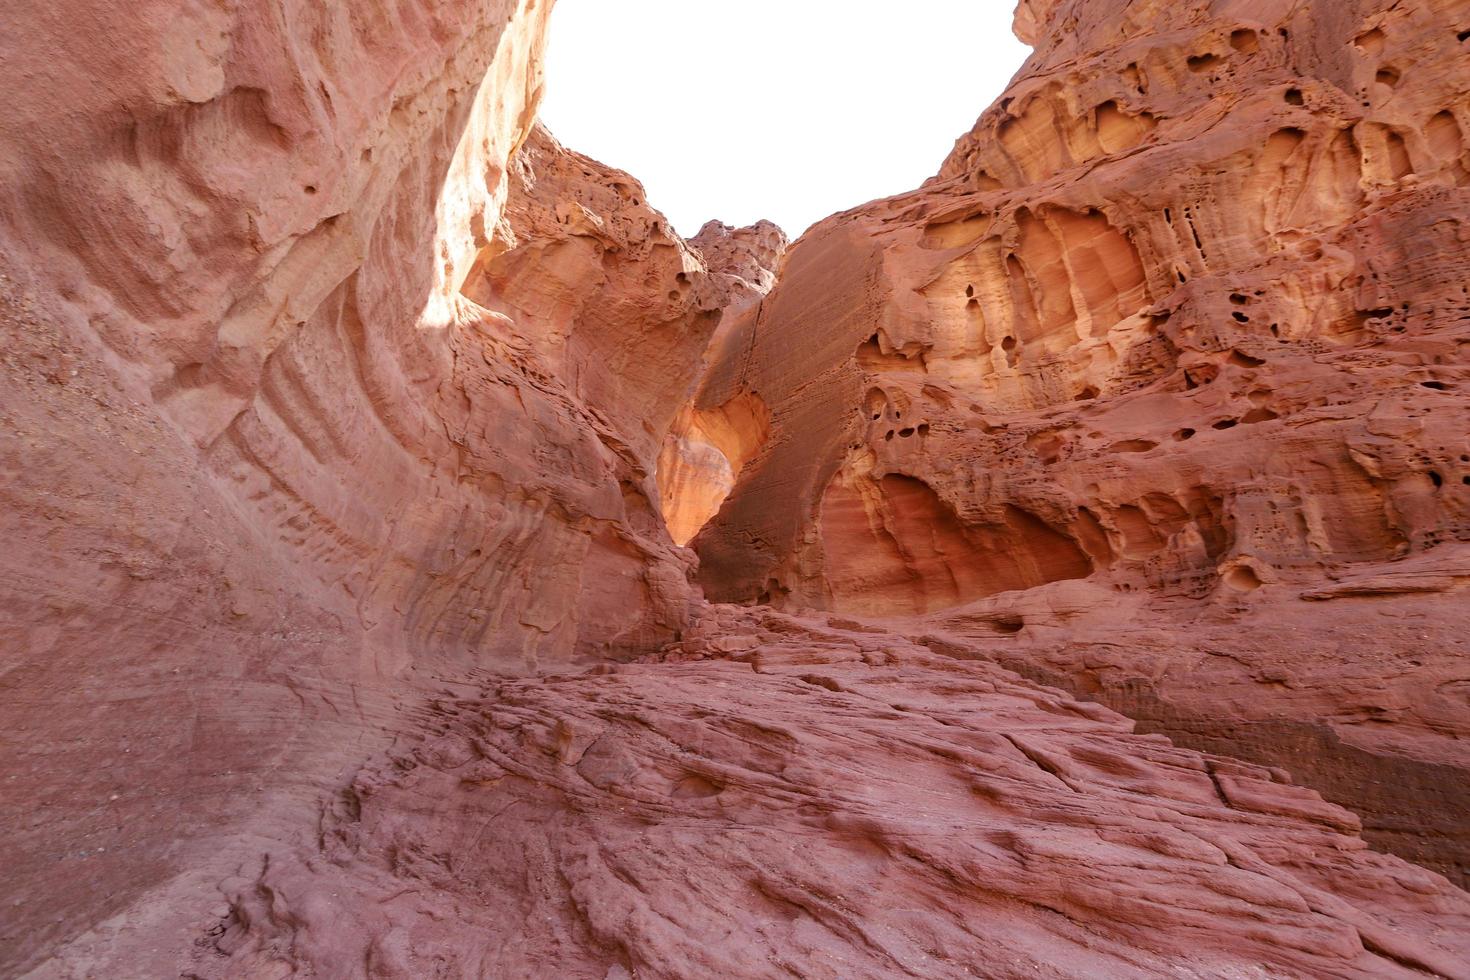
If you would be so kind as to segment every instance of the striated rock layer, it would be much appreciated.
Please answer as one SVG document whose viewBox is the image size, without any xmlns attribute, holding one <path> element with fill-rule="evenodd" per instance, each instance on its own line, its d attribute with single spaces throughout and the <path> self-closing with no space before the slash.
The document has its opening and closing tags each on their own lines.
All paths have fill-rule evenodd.
<svg viewBox="0 0 1470 980">
<path fill-rule="evenodd" d="M 1466 285 L 1470 8 L 1451 2 L 1027 2 L 1017 12 L 1017 31 L 1037 48 L 1028 65 L 923 189 L 832 217 L 791 249 L 780 283 L 713 371 L 740 378 L 770 411 L 769 436 L 697 543 L 709 597 L 917 622 L 893 629 L 933 634 L 1126 713 L 1185 744 L 1283 767 L 1365 818 L 1368 839 L 1465 883 L 1470 880 L 1470 610 L 1463 591 L 1470 582 L 1470 297 Z"/>
<path fill-rule="evenodd" d="M 0 48 L 0 88 L 23 94 L 0 123 L 0 474 L 0 714 L 5 737 L 0 974 L 33 965 L 73 939 L 68 962 L 84 971 L 98 948 L 127 975 L 169 975 L 146 951 L 173 956 L 213 921 L 214 882 L 276 840 L 313 825 L 317 799 L 414 722 L 404 712 L 428 691 L 478 668 L 516 673 L 633 656 L 675 638 L 695 607 L 690 554 L 676 550 L 660 518 L 654 466 L 666 433 L 691 394 L 723 305 L 752 287 L 708 271 L 627 176 L 565 151 L 533 127 L 548 6 L 535 0 L 396 4 L 111 5 L 82 1 L 59 14 L 45 4 L 11 12 Z"/>
<path fill-rule="evenodd" d="M 1362 836 L 1452 875 L 1463 867 L 1465 684 L 1461 669 L 1464 406 L 1458 401 L 1459 15 L 1448 5 L 1299 4 L 1281 25 L 1271 4 L 1023 2 L 1016 23 L 1038 54 L 927 189 L 833 219 L 792 248 L 770 223 L 678 239 L 633 178 L 564 149 L 534 123 L 548 2 L 107 4 L 14 10 L 0 44 L 0 80 L 14 103 L 0 123 L 0 525 L 1 973 L 45 977 L 132 976 L 1470 976 L 1470 898 L 1436 873 L 1371 849 Z M 693 583 L 699 530 L 700 577 L 714 597 L 784 604 L 801 614 L 706 605 Z"/>
<path fill-rule="evenodd" d="M 1104 709 L 1034 685 L 990 663 L 957 661 L 882 631 L 714 606 L 686 640 L 647 662 L 534 680 L 496 680 L 423 709 L 424 740 L 363 771 L 324 816 L 321 843 L 303 855 L 272 860 L 258 877 L 228 882 L 235 908 L 191 969 L 199 976 L 331 975 L 344 963 L 365 963 L 371 976 L 744 977 L 1463 977 L 1470 962 L 1470 898 L 1439 876 L 1370 850 L 1356 835 L 1358 819 L 1274 771 L 1180 749 Z"/>
</svg>

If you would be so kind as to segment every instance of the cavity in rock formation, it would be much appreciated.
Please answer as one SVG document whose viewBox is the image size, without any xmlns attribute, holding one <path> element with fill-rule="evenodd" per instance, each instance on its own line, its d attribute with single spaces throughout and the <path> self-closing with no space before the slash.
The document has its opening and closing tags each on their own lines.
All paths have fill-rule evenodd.
<svg viewBox="0 0 1470 980">
<path fill-rule="evenodd" d="M 10 10 L 0 58 L 9 111 L 0 120 L 0 638 L 1 974 L 23 976 L 1083 977 L 1470 976 L 1467 615 L 1470 485 L 1465 260 L 1470 9 L 1457 2 L 1021 0 L 1015 29 L 1036 53 L 924 188 L 832 217 L 791 246 L 771 223 L 677 236 L 634 178 L 561 147 L 535 120 L 549 5 L 543 0 L 195 5 L 77 1 Z"/>
</svg>

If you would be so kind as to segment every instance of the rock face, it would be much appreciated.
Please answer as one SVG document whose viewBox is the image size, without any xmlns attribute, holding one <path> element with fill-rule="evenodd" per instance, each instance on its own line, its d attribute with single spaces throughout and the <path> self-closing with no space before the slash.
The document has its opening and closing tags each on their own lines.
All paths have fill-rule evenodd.
<svg viewBox="0 0 1470 980">
<path fill-rule="evenodd" d="M 5 875 L 0 974 L 33 964 L 79 933 L 74 963 L 105 947 L 128 975 L 168 975 L 136 950 L 187 948 L 220 874 L 313 819 L 315 801 L 364 758 L 403 731 L 405 709 L 429 686 L 482 668 L 519 673 L 640 654 L 673 638 L 695 608 L 690 555 L 676 551 L 658 515 L 655 463 L 666 431 L 690 396 L 730 285 L 675 236 L 632 178 L 564 151 L 534 127 L 547 3 L 290 4 L 284 21 L 272 6 L 82 3 L 60 15 L 44 6 L 14 11 L 0 46 L 0 82 L 25 94 L 0 125 L 0 324 L 4 324 L 0 599 L 6 751 L 0 807 Z"/>
<path fill-rule="evenodd" d="M 683 547 L 716 515 L 745 466 L 761 451 L 770 433 L 770 413 L 763 401 L 737 378 L 706 367 L 704 382 L 670 428 L 658 460 L 658 481 L 663 515 L 674 541 Z M 750 322 L 759 310 L 759 300 L 771 290 L 788 243 L 782 230 L 765 220 L 745 229 L 735 229 L 718 222 L 708 222 L 690 243 L 704 257 L 712 274 L 724 278 L 728 292 L 721 326 L 709 344 L 710 365 L 737 364 L 741 361 L 729 345 L 748 340 Z"/>
<path fill-rule="evenodd" d="M 1470 626 L 1470 432 L 1465 241 L 1467 221 L 1465 9 L 1446 3 L 1137 3 L 1027 2 L 1016 25 L 1037 51 L 1002 100 L 982 117 L 924 189 L 831 218 L 793 247 L 780 283 L 715 370 L 742 377 L 771 413 L 767 450 L 745 469 L 722 512 L 696 541 L 709 597 L 877 617 L 930 617 L 933 624 L 1028 675 L 1102 701 L 1185 743 L 1287 768 L 1337 802 L 1364 812 L 1369 839 L 1466 882 L 1470 867 L 1470 718 L 1465 637 Z"/>
<path fill-rule="evenodd" d="M 1098 3 L 1024 0 L 1016 24 L 1037 55 L 926 188 L 831 219 L 792 248 L 770 223 L 679 239 L 631 177 L 564 149 L 534 122 L 549 3 L 529 0 L 114 5 L 75 0 L 14 10 L 0 39 L 0 84 L 14 97 L 0 124 L 0 731 L 1 974 L 46 976 L 1233 976 L 1470 976 L 1470 897 L 1422 865 L 1463 879 L 1466 847 L 1466 471 L 1462 259 L 1462 13 L 1443 3 Z"/>
</svg>

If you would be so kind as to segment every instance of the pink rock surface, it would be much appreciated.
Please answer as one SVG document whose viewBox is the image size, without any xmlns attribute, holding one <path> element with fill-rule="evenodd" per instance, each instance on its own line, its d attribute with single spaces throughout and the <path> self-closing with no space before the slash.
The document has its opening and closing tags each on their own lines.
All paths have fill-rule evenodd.
<svg viewBox="0 0 1470 980">
<path fill-rule="evenodd" d="M 1022 2 L 1015 23 L 1038 54 L 925 189 L 833 218 L 792 248 L 769 222 L 679 240 L 634 178 L 565 149 L 534 123 L 549 2 L 117 4 L 70 0 L 9 10 L 0 50 L 0 508 L 0 974 L 43 977 L 532 976 L 1470 976 L 1470 898 L 1426 867 L 1463 875 L 1465 823 L 1463 356 L 1461 11 L 1449 3 L 1213 4 Z M 707 605 L 692 579 L 716 597 L 777 603 L 790 611 Z"/>
<path fill-rule="evenodd" d="M 1470 699 L 1466 699 L 1470 514 L 1466 291 L 1465 11 L 1455 4 L 1364 1 L 1279 5 L 1239 1 L 1208 4 L 1027 2 L 1017 12 L 1018 31 L 1037 46 L 1029 64 L 924 188 L 827 219 L 791 248 L 780 282 L 711 374 L 739 378 L 770 410 L 769 436 L 696 544 L 709 597 L 875 617 L 937 617 L 1007 664 L 1114 707 L 1191 745 L 1281 767 L 1366 817 L 1369 839 L 1467 883 L 1470 867 Z"/>
<path fill-rule="evenodd" d="M 312 824 L 316 802 L 401 731 L 423 691 L 478 666 L 516 673 L 630 655 L 671 639 L 694 608 L 689 555 L 677 552 L 657 516 L 654 464 L 666 426 L 690 396 L 725 288 L 649 207 L 632 178 L 565 153 L 532 129 L 548 4 L 526 3 L 293 4 L 284 20 L 260 3 L 179 12 L 176 4 L 83 4 L 12 11 L 0 49 L 3 88 L 28 94 L 0 124 L 1 387 L 0 712 L 6 748 L 0 807 L 4 879 L 0 974 L 36 964 L 72 940 L 67 968 L 85 974 L 94 954 L 148 976 L 142 950 L 185 948 L 208 922 L 215 881 L 267 841 Z M 552 254 L 541 276 L 487 298 L 481 288 L 502 269 Z"/>
<path fill-rule="evenodd" d="M 1134 735 L 1126 718 L 1039 687 L 989 663 L 953 660 L 889 633 L 715 606 L 696 632 L 652 661 L 533 680 L 488 680 L 478 692 L 434 702 L 422 716 L 428 735 L 362 772 L 325 815 L 320 850 L 278 856 L 229 886 L 237 904 L 193 970 L 203 976 L 330 974 L 343 963 L 365 963 L 371 976 L 763 977 L 1463 976 L 1470 956 L 1470 897 L 1434 874 L 1369 850 L 1357 836 L 1358 818 L 1269 770 L 1177 748 L 1161 737 Z"/>
</svg>

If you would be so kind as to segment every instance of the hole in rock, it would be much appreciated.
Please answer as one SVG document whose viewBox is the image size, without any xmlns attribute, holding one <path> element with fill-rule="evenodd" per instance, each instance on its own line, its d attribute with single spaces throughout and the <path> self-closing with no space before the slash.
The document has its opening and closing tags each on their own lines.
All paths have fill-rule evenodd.
<svg viewBox="0 0 1470 980">
<path fill-rule="evenodd" d="M 1093 562 L 1069 533 L 1018 507 L 1006 504 L 993 524 L 967 524 L 926 482 L 909 476 L 891 474 L 876 481 L 835 477 L 822 498 L 820 525 L 826 562 L 824 573 L 835 612 L 881 616 L 921 614 L 966 603 L 989 595 L 1032 588 L 1049 582 L 1087 577 L 1093 570 Z"/>
<path fill-rule="evenodd" d="M 1231 419 L 1226 419 L 1213 424 L 1212 428 L 1223 431 L 1236 427 L 1239 423 L 1237 420 Z"/>
<path fill-rule="evenodd" d="M 1232 364 L 1236 366 L 1253 368 L 1262 366 L 1266 363 L 1266 359 L 1251 356 L 1237 350 L 1233 350 L 1228 360 Z"/>
<path fill-rule="evenodd" d="M 765 444 L 770 434 L 771 413 L 757 394 L 744 393 L 710 409 L 692 405 L 682 410 L 663 446 L 658 463 L 657 480 L 664 518 L 672 538 L 680 547 L 685 545 L 715 516 L 733 488 L 740 473 Z"/>
<path fill-rule="evenodd" d="M 1020 358 L 1017 341 L 1014 336 L 1007 336 L 1003 340 L 1001 345 L 1008 367 L 1014 368 L 1018 365 Z"/>
<path fill-rule="evenodd" d="M 989 624 L 996 632 L 1006 635 L 1014 635 L 1023 631 L 1025 627 L 1024 619 L 1019 616 L 1002 616 L 988 620 Z"/>
<path fill-rule="evenodd" d="M 1380 28 L 1374 28 L 1358 36 L 1354 42 L 1357 47 L 1370 56 L 1375 56 L 1383 52 L 1386 41 L 1386 35 Z"/>
<path fill-rule="evenodd" d="M 857 364 L 864 370 L 873 374 L 881 374 L 887 372 L 927 372 L 926 353 L 928 348 L 917 342 L 908 342 L 898 346 L 892 345 L 884 333 L 880 330 L 858 347 L 856 353 Z"/>
<path fill-rule="evenodd" d="M 1295 106 L 1305 106 L 1305 98 L 1302 90 L 1296 88 L 1292 88 L 1287 90 L 1284 97 L 1287 104 Z"/>
<path fill-rule="evenodd" d="M 1259 49 L 1259 41 L 1257 33 L 1250 29 L 1237 29 L 1231 35 L 1230 42 L 1233 49 L 1243 53 L 1253 53 Z"/>
<path fill-rule="evenodd" d="M 1444 483 L 1444 480 L 1441 474 L 1436 471 L 1429 471 L 1429 476 L 1431 481 L 1436 488 L 1442 487 Z"/>
<path fill-rule="evenodd" d="M 1219 366 L 1214 364 L 1197 364 L 1189 368 L 1184 372 L 1187 389 L 1192 390 L 1211 384 L 1218 378 L 1220 370 Z"/>
<path fill-rule="evenodd" d="M 1225 575 L 1224 580 L 1229 587 L 1239 592 L 1252 592 L 1262 587 L 1263 583 L 1256 572 L 1248 566 L 1241 565 L 1231 570 Z"/>
<path fill-rule="evenodd" d="M 1158 443 L 1152 440 L 1140 439 L 1138 440 L 1129 440 L 1117 443 L 1110 447 L 1111 451 L 1121 453 L 1139 453 L 1148 452 L 1158 447 Z"/>
<path fill-rule="evenodd" d="M 1189 428 L 1184 428 L 1179 430 L 1174 434 L 1174 438 L 1178 441 L 1186 441 L 1193 438 L 1196 434 L 1196 430 Z"/>
</svg>

